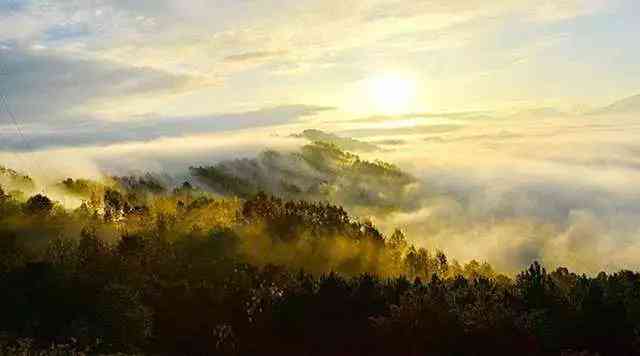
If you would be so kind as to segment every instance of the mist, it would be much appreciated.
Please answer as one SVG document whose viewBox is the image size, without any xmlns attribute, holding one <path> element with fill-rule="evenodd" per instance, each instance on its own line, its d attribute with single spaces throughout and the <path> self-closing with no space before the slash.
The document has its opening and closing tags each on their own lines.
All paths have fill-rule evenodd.
<svg viewBox="0 0 640 356">
<path fill-rule="evenodd" d="M 412 243 L 432 249 L 440 249 L 461 261 L 489 261 L 498 271 L 515 272 L 537 259 L 551 266 L 565 266 L 584 273 L 640 268 L 639 235 L 640 192 L 634 187 L 640 178 L 640 145 L 637 140 L 640 123 L 634 114 L 560 115 L 536 111 L 536 115 L 526 114 L 486 116 L 453 114 L 382 117 L 375 120 L 329 120 L 183 137 L 81 148 L 62 148 L 26 153 L 3 153 L 0 158 L 5 165 L 31 174 L 38 187 L 50 185 L 66 177 L 100 179 L 112 175 L 155 173 L 171 177 L 174 184 L 193 179 L 188 168 L 221 164 L 234 174 L 249 179 L 258 179 L 255 184 L 282 196 L 283 191 L 273 188 L 283 178 L 282 171 L 289 171 L 288 179 L 306 189 L 316 181 L 332 181 L 344 192 L 356 186 L 329 177 L 288 156 L 319 137 L 330 137 L 334 143 L 347 142 L 346 149 L 369 161 L 380 160 L 397 165 L 413 179 L 405 185 L 364 184 L 364 177 L 357 186 L 372 197 L 394 197 L 363 200 L 338 194 L 300 197 L 324 200 L 344 206 L 351 214 L 372 220 L 387 234 L 398 228 L 405 230 Z M 283 154 L 273 166 L 260 164 L 260 172 L 242 173 L 238 159 L 255 159 L 268 149 Z M 310 138 L 301 133 L 311 125 L 316 130 Z M 79 200 L 56 196 L 61 199 L 77 205 Z M 390 188 L 399 188 L 403 193 L 388 194 Z M 65 157 L 50 161 L 49 157 Z"/>
<path fill-rule="evenodd" d="M 425 245 L 436 246 L 463 260 L 472 259 L 488 260 L 500 271 L 514 271 L 536 259 L 553 266 L 563 265 L 580 272 L 595 273 L 601 270 L 632 269 L 639 267 L 640 259 L 633 257 L 639 246 L 640 225 L 636 219 L 640 210 L 640 197 L 635 185 L 639 177 L 639 146 L 634 139 L 638 134 L 638 117 L 633 115 L 610 115 L 598 116 L 576 115 L 556 117 L 514 117 L 484 121 L 466 121 L 462 129 L 446 134 L 413 137 L 413 142 L 391 152 L 382 153 L 383 159 L 394 162 L 420 178 L 428 189 L 439 197 L 425 200 L 417 211 L 396 213 L 382 217 L 380 224 L 405 228 L 409 235 Z"/>
</svg>

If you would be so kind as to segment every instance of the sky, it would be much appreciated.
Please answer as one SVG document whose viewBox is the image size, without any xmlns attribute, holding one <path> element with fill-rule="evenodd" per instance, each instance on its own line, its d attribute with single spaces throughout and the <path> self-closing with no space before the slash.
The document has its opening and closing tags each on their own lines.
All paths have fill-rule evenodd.
<svg viewBox="0 0 640 356">
<path fill-rule="evenodd" d="M 640 49 L 634 44 L 640 29 L 640 5 L 634 0 L 356 0 L 348 2 L 333 0 L 215 0 L 136 0 L 2 0 L 0 7 L 0 53 L 4 74 L 2 88 L 22 122 L 140 121 L 160 117 L 188 117 L 250 112 L 286 106 L 335 107 L 334 118 L 370 115 L 389 110 L 369 88 L 374 83 L 389 77 L 411 82 L 411 97 L 396 111 L 415 112 L 482 110 L 513 110 L 517 108 L 559 106 L 568 111 L 596 107 L 640 92 Z"/>
<path fill-rule="evenodd" d="M 640 267 L 640 195 L 635 187 L 640 179 L 640 87 L 640 2 L 633 0 L 71 0 L 0 0 L 0 164 L 22 170 L 43 179 L 147 171 L 179 174 L 192 165 L 207 164 L 234 157 L 250 157 L 267 148 L 294 150 L 305 142 L 290 135 L 314 128 L 378 145 L 380 149 L 362 156 L 390 161 L 420 178 L 432 193 L 417 210 L 384 217 L 378 223 L 385 228 L 400 227 L 422 238 L 418 244 L 440 247 L 463 259 L 487 259 L 502 270 L 515 270 L 535 259 L 567 264 L 579 271 Z"/>
</svg>

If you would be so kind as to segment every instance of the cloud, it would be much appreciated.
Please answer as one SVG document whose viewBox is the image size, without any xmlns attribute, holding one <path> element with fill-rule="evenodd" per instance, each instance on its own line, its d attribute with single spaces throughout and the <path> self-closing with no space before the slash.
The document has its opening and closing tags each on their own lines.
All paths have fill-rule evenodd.
<svg viewBox="0 0 640 356">
<path fill-rule="evenodd" d="M 49 1 L 33 0 L 18 6 L 0 8 L 0 41 L 16 41 L 25 47 L 38 46 L 53 48 L 70 56 L 116 63 L 129 67 L 142 67 L 172 74 L 189 76 L 217 84 L 233 83 L 237 93 L 256 90 L 251 84 L 273 82 L 276 76 L 279 85 L 288 87 L 271 91 L 269 99 L 286 97 L 289 92 L 312 82 L 322 88 L 342 86 L 351 79 L 365 76 L 391 63 L 424 68 L 434 77 L 442 76 L 445 82 L 455 76 L 468 78 L 473 74 L 512 65 L 513 57 L 503 60 L 486 54 L 503 46 L 496 46 L 496 34 L 508 27 L 515 33 L 522 30 L 520 26 L 510 27 L 524 19 L 549 19 L 545 13 L 562 14 L 562 19 L 603 10 L 602 1 L 469 0 L 465 1 L 436 0 L 432 1 L 410 0 L 357 0 L 346 3 L 338 0 L 220 1 L 191 0 L 93 1 Z M 475 54 L 465 56 L 473 63 L 456 63 L 447 57 L 464 57 L 449 52 L 466 48 Z M 450 63 L 451 70 L 439 70 L 440 63 Z M 322 93 L 313 93 L 315 98 L 328 96 L 324 88 Z M 420 55 L 438 52 L 427 61 Z M 475 48 L 481 42 L 492 48 Z M 532 20 L 529 26 L 545 26 Z M 248 100 L 236 94 L 234 101 Z"/>
<path fill-rule="evenodd" d="M 127 98 L 138 95 L 157 95 L 186 90 L 195 82 L 193 78 L 182 76 L 145 68 L 126 67 L 108 62 L 74 58 L 59 55 L 52 51 L 18 48 L 1 50 L 0 67 L 4 74 L 0 86 L 0 92 L 4 93 L 20 122 L 27 123 L 54 121 L 81 113 L 87 114 L 87 106 L 121 98 Z"/>
<path fill-rule="evenodd" d="M 601 115 L 606 114 L 610 115 L 623 114 L 640 114 L 640 94 L 632 96 L 622 99 L 605 107 L 594 110 L 589 114 L 596 115 Z"/>
<path fill-rule="evenodd" d="M 163 172 L 175 177 L 182 177 L 190 166 L 207 165 L 230 159 L 254 157 L 267 147 L 283 151 L 289 151 L 301 145 L 301 140 L 274 136 L 274 127 L 260 127 L 256 128 L 220 132 L 204 133 L 198 135 L 171 137 L 165 137 L 144 141 L 140 140 L 93 146 L 63 147 L 54 147 L 33 151 L 0 151 L 0 161 L 5 166 L 27 173 L 39 182 L 54 182 L 65 177 L 96 178 L 105 174 L 125 175 L 144 172 Z"/>
<path fill-rule="evenodd" d="M 12 10 L 0 11 L 0 19 L 13 26 L 3 27 L 0 38 L 18 40 L 31 44 L 38 42 L 69 46 L 83 54 L 171 71 L 184 70 L 174 58 L 176 52 L 189 52 L 191 64 L 200 75 L 207 73 L 210 69 L 205 63 L 210 61 L 212 53 L 223 54 L 223 62 L 232 63 L 250 60 L 281 62 L 285 53 L 278 48 L 287 48 L 288 60 L 306 64 L 307 69 L 326 63 L 327 55 L 352 49 L 398 42 L 394 37 L 415 34 L 413 41 L 420 41 L 423 48 L 445 47 L 451 42 L 449 33 L 441 32 L 434 36 L 429 31 L 443 30 L 453 25 L 502 12 L 518 1 L 474 1 L 470 2 L 448 1 L 381 1 L 359 0 L 346 3 L 336 0 L 279 1 L 275 4 L 263 1 L 240 1 L 236 2 L 195 0 L 186 2 L 177 0 L 82 2 L 64 0 L 45 4 L 36 1 Z M 371 23 L 367 18 L 398 16 L 397 11 L 405 11 L 415 17 L 401 26 L 396 23 Z M 156 55 L 150 58 L 153 51 Z"/>
<path fill-rule="evenodd" d="M 628 90 L 634 73 L 629 64 L 607 65 L 606 71 L 594 71 L 592 43 L 583 44 L 584 37 L 613 50 L 607 58 L 633 58 L 625 36 L 605 37 L 605 31 L 572 20 L 608 11 L 620 1 L 588 0 L 307 0 L 249 1 L 205 0 L 0 1 L 0 64 L 4 73 L 0 85 L 32 148 L 28 151 L 3 112 L 0 136 L 1 160 L 52 176 L 52 172 L 142 169 L 178 172 L 191 165 L 253 155 L 265 148 L 290 148 L 301 143 L 285 135 L 312 127 L 378 144 L 403 144 L 393 150 L 366 153 L 401 165 L 423 180 L 426 194 L 411 196 L 419 208 L 378 218 L 385 227 L 406 227 L 416 242 L 445 249 L 454 257 L 486 259 L 505 270 L 515 270 L 537 258 L 551 264 L 566 262 L 579 271 L 594 271 L 600 268 L 638 268 L 640 198 L 635 188 L 640 178 L 640 152 L 638 124 L 632 116 L 562 117 L 552 110 L 535 110 L 500 119 L 490 112 L 416 114 L 399 117 L 375 117 L 308 124 L 302 118 L 328 111 L 343 93 L 336 89 L 393 66 L 419 68 L 434 97 L 424 99 L 432 104 L 462 110 L 497 100 L 520 103 L 532 96 L 542 102 L 530 107 L 547 107 L 546 101 L 567 93 Z M 595 73 L 623 73 L 626 81 L 613 80 L 610 88 L 585 78 Z M 286 105 L 301 102 L 317 105 Z"/>
<path fill-rule="evenodd" d="M 27 148 L 23 141 L 23 137 L 15 134 L 12 127 L 6 127 L 0 134 L 4 132 L 6 137 L 0 144 L 0 149 L 11 150 L 39 150 L 56 147 L 104 146 L 119 143 L 141 142 L 157 140 L 163 138 L 189 137 L 195 135 L 205 135 L 217 132 L 282 125 L 295 122 L 299 119 L 332 109 L 327 107 L 296 105 L 290 105 L 238 113 L 222 114 L 198 117 L 177 117 L 173 118 L 145 117 L 130 119 L 126 121 L 108 122 L 98 120 L 62 122 L 47 126 L 43 125 L 32 125 L 24 133 L 24 137 L 27 141 Z"/>
<path fill-rule="evenodd" d="M 526 115 L 518 120 L 442 118 L 440 124 L 452 122 L 460 127 L 452 131 L 412 133 L 392 131 L 387 137 L 380 127 L 373 137 L 377 140 L 402 140 L 402 148 L 372 152 L 363 155 L 367 160 L 381 159 L 398 165 L 415 176 L 420 183 L 404 195 L 391 195 L 407 203 L 402 209 L 385 213 L 375 213 L 359 205 L 352 211 L 355 215 L 372 218 L 386 232 L 398 227 L 405 229 L 413 242 L 425 247 L 443 249 L 450 257 L 465 261 L 476 259 L 489 262 L 501 271 L 515 272 L 538 258 L 550 268 L 563 265 L 579 272 L 596 273 L 600 270 L 635 269 L 640 267 L 638 235 L 640 231 L 640 195 L 635 188 L 640 177 L 640 145 L 637 141 L 638 130 L 637 119 L 633 117 L 577 116 L 532 118 Z M 206 165 L 233 158 L 252 158 L 267 147 L 290 153 L 305 142 L 288 136 L 316 124 L 298 118 L 320 112 L 322 108 L 299 107 L 207 118 L 154 119 L 144 124 L 120 123 L 102 146 L 91 145 L 72 148 L 68 147 L 0 155 L 0 161 L 11 167 L 21 168 L 20 164 L 26 164 L 27 171 L 41 169 L 46 177 L 63 176 L 74 168 L 83 175 L 92 169 L 125 174 L 133 170 L 184 174 L 188 166 Z M 281 117 L 276 126 L 255 127 L 257 122 L 271 123 Z M 441 143 L 424 142 L 425 137 L 441 138 Z M 387 192 L 385 185 L 375 184 L 374 188 Z M 88 126 L 85 132 L 104 130 Z M 50 157 L 65 157 L 64 162 Z M 217 128 L 230 131 L 216 132 Z"/>
<path fill-rule="evenodd" d="M 458 124 L 435 124 L 433 125 L 414 125 L 403 127 L 391 127 L 387 128 L 381 127 L 365 129 L 357 129 L 341 131 L 340 133 L 346 135 L 351 135 L 359 137 L 369 137 L 395 135 L 418 135 L 440 133 L 456 131 L 462 128 L 462 126 Z"/>
<path fill-rule="evenodd" d="M 375 143 L 373 144 L 388 146 L 398 146 L 403 145 L 407 142 L 405 140 L 399 139 L 383 139 L 381 140 L 372 142 Z"/>
<path fill-rule="evenodd" d="M 594 13 L 603 9 L 608 3 L 604 0 L 473 0 L 455 1 L 447 0 L 425 1 L 418 0 L 400 1 L 381 1 L 371 7 L 366 17 L 369 21 L 376 21 L 392 19 L 406 20 L 426 15 L 436 15 L 455 16 L 462 19 L 473 19 L 481 17 L 493 17 L 515 15 L 528 18 L 534 21 L 557 21 L 569 19 Z"/>
<path fill-rule="evenodd" d="M 608 5 L 606 0 L 547 0 L 543 1 L 538 1 L 530 10 L 530 16 L 533 20 L 546 22 L 551 21 L 557 21 L 570 19 L 582 16 L 590 15 L 603 9 L 615 1 L 609 1 Z"/>
<path fill-rule="evenodd" d="M 492 0 L 488 1 L 484 0 L 449 1 L 445 0 L 427 1 L 414 0 L 404 1 L 395 1 L 384 1 L 372 6 L 366 17 L 369 21 L 376 21 L 388 19 L 405 19 L 423 16 L 426 14 L 445 15 L 454 15 L 467 17 L 471 17 L 504 12 L 509 10 L 520 4 L 526 3 L 525 1 L 517 0 Z"/>
<path fill-rule="evenodd" d="M 640 146 L 634 138 L 639 133 L 637 117 L 629 116 L 595 116 L 533 117 L 526 115 L 514 119 L 452 120 L 463 127 L 455 131 L 425 135 L 430 141 L 406 135 L 402 150 L 380 152 L 379 157 L 398 164 L 421 178 L 430 196 L 423 197 L 419 209 L 409 212 L 401 212 L 377 218 L 377 222 L 387 230 L 397 227 L 404 228 L 414 241 L 427 247 L 444 249 L 450 255 L 463 261 L 471 259 L 486 260 L 502 271 L 517 271 L 537 258 L 551 268 L 563 265 L 580 272 L 595 273 L 601 270 L 613 271 L 622 268 L 637 269 L 640 265 L 640 259 L 631 255 L 640 250 L 640 224 L 636 218 L 640 212 L 640 197 L 633 183 L 640 178 Z"/>
<path fill-rule="evenodd" d="M 228 56 L 223 59 L 227 62 L 243 62 L 264 60 L 269 58 L 276 57 L 286 54 L 286 51 L 258 51 L 256 52 L 247 52 Z"/>
</svg>

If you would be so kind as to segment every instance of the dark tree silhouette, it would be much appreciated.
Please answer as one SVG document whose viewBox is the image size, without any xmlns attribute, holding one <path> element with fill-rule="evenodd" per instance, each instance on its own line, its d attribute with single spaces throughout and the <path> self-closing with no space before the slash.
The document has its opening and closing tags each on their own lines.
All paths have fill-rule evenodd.
<svg viewBox="0 0 640 356">
<path fill-rule="evenodd" d="M 28 199 L 25 205 L 25 209 L 28 214 L 37 215 L 46 215 L 50 214 L 54 206 L 53 202 L 46 196 L 41 194 L 38 194 L 33 196 Z"/>
<path fill-rule="evenodd" d="M 288 200 L 260 192 L 246 199 L 216 198 L 186 184 L 175 190 L 160 189 L 151 181 L 130 178 L 123 181 L 128 183 L 104 188 L 104 192 L 74 211 L 58 207 L 45 195 L 36 195 L 26 200 L 0 191 L 0 354 L 114 354 L 119 353 L 169 355 L 341 355 L 640 355 L 640 273 L 629 271 L 593 276 L 578 275 L 562 267 L 550 273 L 537 261 L 512 279 L 498 274 L 488 264 L 474 261 L 461 265 L 443 252 L 414 247 L 400 229 L 386 236 L 371 223 L 357 219 L 340 206 L 316 201 Z M 333 148 L 308 148 L 307 158 L 328 155 L 367 170 L 382 170 L 392 175 L 392 167 L 370 167 Z"/>
</svg>

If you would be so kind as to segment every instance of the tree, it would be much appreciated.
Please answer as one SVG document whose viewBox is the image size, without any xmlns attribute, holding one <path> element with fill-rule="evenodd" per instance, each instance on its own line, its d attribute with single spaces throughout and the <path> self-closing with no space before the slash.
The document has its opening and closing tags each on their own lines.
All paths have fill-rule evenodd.
<svg viewBox="0 0 640 356">
<path fill-rule="evenodd" d="M 552 283 L 553 283 L 548 276 L 546 271 L 536 260 L 527 270 L 520 273 L 516 279 L 516 286 L 527 306 L 533 309 L 544 308 L 549 301 L 549 290 Z"/>
<path fill-rule="evenodd" d="M 125 203 L 124 198 L 121 193 L 115 190 L 109 189 L 104 193 L 104 217 L 105 221 L 109 222 L 114 221 L 118 221 L 124 213 Z"/>
<path fill-rule="evenodd" d="M 126 285 L 112 283 L 105 286 L 100 295 L 98 301 L 98 321 L 101 326 L 102 331 L 102 335 L 107 343 L 114 349 L 120 351 L 132 351 L 144 346 L 146 340 L 150 337 L 153 323 L 151 310 L 142 303 L 140 292 Z"/>
<path fill-rule="evenodd" d="M 37 195 L 30 197 L 25 204 L 25 208 L 26 212 L 35 215 L 49 215 L 51 212 L 54 206 L 53 202 L 47 197 L 41 194 L 37 194 Z"/>
</svg>

